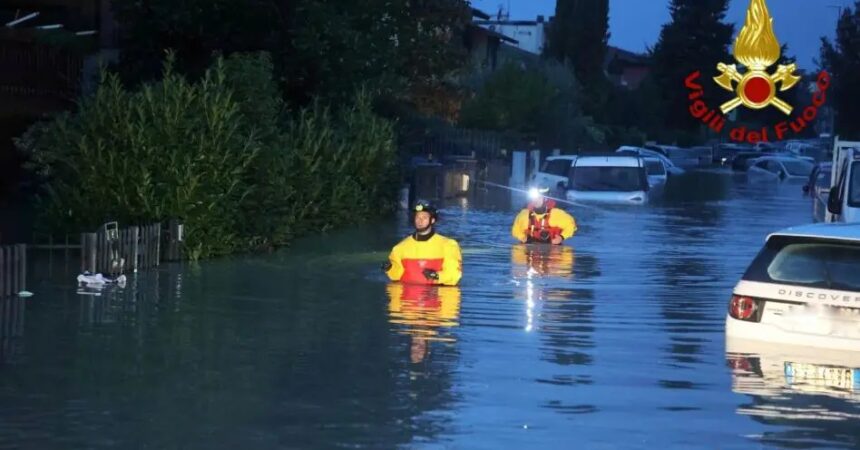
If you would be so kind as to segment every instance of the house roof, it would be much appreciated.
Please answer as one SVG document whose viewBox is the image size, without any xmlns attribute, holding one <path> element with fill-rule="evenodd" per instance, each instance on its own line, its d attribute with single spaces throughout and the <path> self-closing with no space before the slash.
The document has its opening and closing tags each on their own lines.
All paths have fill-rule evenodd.
<svg viewBox="0 0 860 450">
<path fill-rule="evenodd" d="M 520 42 L 518 40 L 514 39 L 502 34 L 495 31 L 484 28 L 479 26 L 474 23 L 471 23 L 468 28 L 478 30 L 482 33 L 490 37 L 495 37 L 503 41 L 512 43 L 517 44 Z"/>
<path fill-rule="evenodd" d="M 631 64 L 646 65 L 648 64 L 648 59 L 647 55 L 632 52 L 627 50 L 612 46 L 607 46 L 606 57 L 606 64 L 616 59 L 620 62 Z"/>
<path fill-rule="evenodd" d="M 509 25 L 534 26 L 540 23 L 547 23 L 545 22 L 540 22 L 533 20 L 483 20 L 474 22 L 480 25 Z"/>
<path fill-rule="evenodd" d="M 513 45 L 503 44 L 502 43 L 499 48 L 499 54 L 513 60 L 517 60 L 530 63 L 538 62 L 540 60 L 540 56 L 536 54 Z"/>
<path fill-rule="evenodd" d="M 522 68 L 534 67 L 541 63 L 541 56 L 538 54 L 518 47 L 518 46 L 502 42 L 499 46 L 498 51 L 498 65 L 503 66 L 509 64 L 513 64 Z"/>
<path fill-rule="evenodd" d="M 490 15 L 476 8 L 471 8 L 472 16 L 475 17 L 486 20 L 490 19 Z"/>
</svg>

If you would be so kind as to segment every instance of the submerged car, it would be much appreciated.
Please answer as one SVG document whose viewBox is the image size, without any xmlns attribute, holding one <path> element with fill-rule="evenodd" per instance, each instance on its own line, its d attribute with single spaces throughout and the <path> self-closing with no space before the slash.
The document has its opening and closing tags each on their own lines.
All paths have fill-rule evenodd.
<svg viewBox="0 0 860 450">
<path fill-rule="evenodd" d="M 627 204 L 643 204 L 648 202 L 648 193 L 650 188 L 644 159 L 638 156 L 625 156 L 612 154 L 600 156 L 581 156 L 573 163 L 566 191 L 567 200 L 575 201 L 604 202 Z"/>
<path fill-rule="evenodd" d="M 560 155 L 547 157 L 540 170 L 536 172 L 532 179 L 532 183 L 535 185 L 543 186 L 555 189 L 566 184 L 574 161 L 577 159 L 577 155 Z"/>
<path fill-rule="evenodd" d="M 832 170 L 832 163 L 820 163 L 815 166 L 807 182 L 802 188 L 804 195 L 809 196 L 812 202 L 813 218 L 814 222 L 825 222 L 831 186 Z"/>
<path fill-rule="evenodd" d="M 661 187 L 666 185 L 668 178 L 668 171 L 663 161 L 657 158 L 649 157 L 645 157 L 644 160 L 646 167 L 646 172 L 650 188 Z"/>
<path fill-rule="evenodd" d="M 757 159 L 767 156 L 774 156 L 776 153 L 748 152 L 738 152 L 731 160 L 731 167 L 733 171 L 742 172 L 746 172 L 749 168 L 750 164 Z"/>
<path fill-rule="evenodd" d="M 729 303 L 726 319 L 726 337 L 843 350 L 860 350 L 860 224 L 812 224 L 788 229 L 769 235 L 764 246 L 736 285 Z"/>
<path fill-rule="evenodd" d="M 621 146 L 615 152 L 624 155 L 636 155 L 644 157 L 650 157 L 660 159 L 664 164 L 668 176 L 677 175 L 681 175 L 685 173 L 684 169 L 679 167 L 670 159 L 662 153 L 652 150 L 630 146 Z"/>
<path fill-rule="evenodd" d="M 791 157 L 777 156 L 766 156 L 750 161 L 748 172 L 749 175 L 759 177 L 779 179 L 808 179 L 813 169 L 814 165 L 806 161 Z"/>
</svg>

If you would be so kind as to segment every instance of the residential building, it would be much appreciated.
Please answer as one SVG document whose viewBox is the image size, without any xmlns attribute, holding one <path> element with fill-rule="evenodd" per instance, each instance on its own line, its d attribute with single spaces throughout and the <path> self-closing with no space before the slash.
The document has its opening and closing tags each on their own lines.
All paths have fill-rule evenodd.
<svg viewBox="0 0 860 450">
<path fill-rule="evenodd" d="M 618 86 L 630 89 L 636 89 L 648 74 L 649 70 L 649 60 L 647 56 L 628 51 L 614 46 L 608 46 L 604 60 L 604 72 L 609 79 L 611 81 Z"/>
<path fill-rule="evenodd" d="M 478 25 L 478 21 L 474 19 L 489 19 L 489 15 L 477 9 L 472 8 L 472 21 L 467 28 L 464 37 L 464 44 L 469 52 L 473 66 L 478 69 L 489 70 L 493 70 L 499 65 L 499 60 L 498 56 L 500 47 L 502 43 L 506 43 L 510 45 L 517 45 L 518 41 L 503 34 Z"/>
<path fill-rule="evenodd" d="M 508 37 L 517 41 L 515 46 L 522 50 L 538 55 L 542 54 L 545 48 L 548 36 L 548 30 L 549 22 L 542 16 L 537 16 L 536 20 L 510 20 L 508 15 L 501 10 L 494 19 L 489 18 L 486 20 L 475 21 L 475 24 Z"/>
</svg>

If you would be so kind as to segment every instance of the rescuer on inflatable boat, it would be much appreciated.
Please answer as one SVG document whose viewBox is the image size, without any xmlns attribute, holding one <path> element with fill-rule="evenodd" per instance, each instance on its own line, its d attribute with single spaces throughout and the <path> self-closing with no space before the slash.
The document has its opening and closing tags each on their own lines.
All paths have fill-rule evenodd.
<svg viewBox="0 0 860 450">
<path fill-rule="evenodd" d="M 392 281 L 400 281 L 404 283 L 434 285 L 457 285 L 462 276 L 462 258 L 459 244 L 453 239 L 445 237 L 435 232 L 434 226 L 438 217 L 436 208 L 427 201 L 417 201 L 412 210 L 415 232 L 409 235 L 394 247 L 389 256 L 389 261 L 383 264 L 382 268 Z"/>
<path fill-rule="evenodd" d="M 556 207 L 555 201 L 544 197 L 550 189 L 544 188 L 533 188 L 529 190 L 530 204 L 518 214 L 511 229 L 512 236 L 523 243 L 550 243 L 554 245 L 560 245 L 564 240 L 573 236 L 577 230 L 575 219 L 565 211 Z"/>
</svg>

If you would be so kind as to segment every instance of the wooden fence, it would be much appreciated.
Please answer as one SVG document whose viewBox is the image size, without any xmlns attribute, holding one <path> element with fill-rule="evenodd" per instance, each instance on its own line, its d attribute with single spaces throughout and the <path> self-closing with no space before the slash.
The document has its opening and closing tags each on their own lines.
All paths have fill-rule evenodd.
<svg viewBox="0 0 860 450">
<path fill-rule="evenodd" d="M 94 233 L 82 233 L 81 238 L 81 270 L 96 273 L 102 273 L 116 275 L 129 271 L 136 272 L 141 269 L 145 269 L 158 266 L 160 259 L 161 224 L 157 223 L 143 226 L 131 226 L 124 229 L 119 229 L 115 221 L 104 226 L 98 231 Z"/>
<path fill-rule="evenodd" d="M 49 259 L 53 259 L 53 252 L 63 250 L 67 262 L 70 257 L 70 252 L 79 252 L 81 272 L 100 273 L 114 275 L 156 267 L 163 261 L 178 261 L 184 258 L 182 248 L 184 225 L 174 219 L 165 230 L 161 223 L 120 228 L 116 222 L 105 223 L 97 232 L 83 233 L 76 236 L 67 235 L 60 239 L 48 236 L 36 241 L 31 247 L 36 250 L 49 250 Z"/>
<path fill-rule="evenodd" d="M 0 246 L 0 298 L 15 296 L 26 288 L 27 247 L 23 244 Z"/>
</svg>

